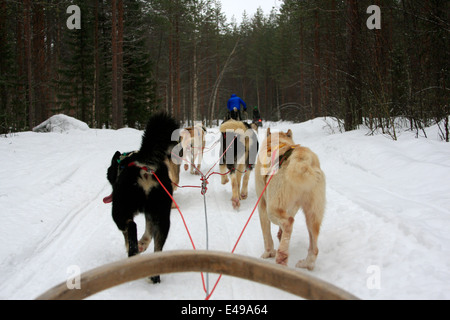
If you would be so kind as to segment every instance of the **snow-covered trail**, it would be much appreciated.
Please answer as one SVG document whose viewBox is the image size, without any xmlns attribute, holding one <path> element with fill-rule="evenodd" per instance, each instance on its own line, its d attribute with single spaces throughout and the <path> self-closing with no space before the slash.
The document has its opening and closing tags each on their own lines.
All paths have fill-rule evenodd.
<svg viewBox="0 0 450 320">
<path fill-rule="evenodd" d="M 318 154 L 327 179 L 327 208 L 319 239 L 319 255 L 313 275 L 330 282 L 364 299 L 385 299 L 450 298 L 450 244 L 448 232 L 450 225 L 450 149 L 448 144 L 426 139 L 414 139 L 406 133 L 396 143 L 382 136 L 366 137 L 362 131 L 331 135 L 322 118 L 301 124 L 272 123 L 270 128 L 284 130 L 292 128 L 296 142 L 309 147 Z M 0 169 L 0 299 L 32 299 L 51 287 L 72 276 L 69 266 L 78 266 L 82 272 L 126 257 L 123 238 L 111 218 L 111 206 L 103 204 L 102 198 L 112 191 L 106 179 L 106 169 L 115 150 L 130 151 L 139 148 L 142 132 L 130 129 L 73 131 L 41 134 L 26 132 L 0 139 L 0 151 L 4 157 L 4 164 Z M 242 201 L 240 211 L 233 211 L 231 204 L 231 185 L 221 185 L 218 174 L 210 177 L 206 199 L 207 205 L 210 249 L 230 252 L 255 205 L 258 197 L 254 191 L 254 177 L 252 172 L 249 187 L 249 199 Z M 204 299 L 200 273 L 163 274 L 161 284 L 151 285 L 144 279 L 123 285 L 95 295 L 94 299 Z M 293 295 L 249 281 L 223 276 L 212 299 L 296 299 Z M 203 197 L 198 189 L 184 188 L 176 191 L 175 196 L 198 249 L 205 249 L 206 243 Z M 256 211 L 235 252 L 257 258 L 264 251 L 258 215 Z M 307 254 L 308 237 L 302 213 L 298 212 L 290 247 L 290 268 Z M 173 209 L 171 215 L 171 228 L 164 250 L 193 249 L 178 211 Z M 202 171 L 207 171 L 219 157 L 218 147 L 205 154 Z M 182 170 L 180 185 L 200 185 L 200 178 Z M 371 275 L 370 266 L 378 267 L 380 288 L 369 288 L 367 282 Z M 213 145 L 217 137 L 217 129 L 208 129 L 207 146 Z M 144 228 L 143 215 L 136 218 L 141 235 Z M 218 275 L 211 274 L 208 280 L 211 289 Z M 153 252 L 151 245 L 145 255 Z M 277 229 L 273 227 L 274 240 Z"/>
<path fill-rule="evenodd" d="M 114 134 L 129 138 L 132 144 L 138 142 L 135 130 L 124 132 L 100 131 L 77 135 L 49 133 L 45 134 L 25 133 L 6 139 L 1 143 L 8 143 L 8 152 L 3 153 L 7 158 L 1 174 L 3 182 L 0 188 L 0 206 L 2 210 L 2 253 L 0 289 L 2 298 L 34 298 L 36 292 L 42 291 L 43 286 L 54 285 L 54 278 L 67 279 L 67 266 L 78 265 L 83 268 L 91 268 L 97 266 L 95 260 L 86 259 L 87 266 L 79 263 L 80 256 L 89 251 L 94 243 L 103 242 L 104 229 L 109 227 L 108 233 L 112 233 L 113 229 L 109 222 L 110 217 L 103 213 L 101 197 L 111 189 L 99 176 L 105 177 L 105 167 L 107 158 L 105 150 L 114 150 Z M 98 258 L 104 250 L 91 255 L 92 259 Z M 109 246 L 102 247 L 107 251 Z"/>
</svg>

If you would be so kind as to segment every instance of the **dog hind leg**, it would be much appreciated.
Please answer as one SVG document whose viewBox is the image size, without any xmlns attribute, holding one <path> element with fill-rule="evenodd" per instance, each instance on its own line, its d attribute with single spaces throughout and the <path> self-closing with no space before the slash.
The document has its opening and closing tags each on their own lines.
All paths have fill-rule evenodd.
<svg viewBox="0 0 450 320">
<path fill-rule="evenodd" d="M 159 227 L 153 228 L 158 230 L 158 231 L 155 232 L 154 239 L 154 252 L 158 252 L 162 251 L 162 249 L 167 238 L 167 234 L 160 230 L 159 229 Z M 151 280 L 153 284 L 159 283 L 161 282 L 160 277 L 160 275 L 157 275 L 150 277 L 150 281 Z"/>
<path fill-rule="evenodd" d="M 231 173 L 230 174 L 231 181 L 232 187 L 232 198 L 231 198 L 233 209 L 238 210 L 240 206 L 240 184 L 238 179 L 240 179 L 240 173 L 235 171 Z"/>
<path fill-rule="evenodd" d="M 146 251 L 149 245 L 152 240 L 152 226 L 151 221 L 147 215 L 146 218 L 146 229 L 143 235 L 139 241 L 138 244 L 140 253 Z"/>
<path fill-rule="evenodd" d="M 271 223 L 267 215 L 267 211 L 266 202 L 264 198 L 262 198 L 258 206 L 258 209 L 260 218 L 260 222 L 263 235 L 264 243 L 264 248 L 265 250 L 261 257 L 264 259 L 270 258 L 271 257 L 275 257 L 276 252 L 274 249 L 274 245 L 273 240 L 271 234 Z"/>
<path fill-rule="evenodd" d="M 194 148 L 195 148 L 195 147 L 191 149 L 191 161 L 190 172 L 192 175 L 197 174 L 198 174 L 198 173 L 195 166 L 195 160 L 196 156 L 195 152 L 196 152 Z"/>
<path fill-rule="evenodd" d="M 247 169 L 244 174 L 242 183 L 241 194 L 241 199 L 243 200 L 247 199 L 248 195 L 248 183 L 250 176 L 251 171 L 248 169 Z"/>
<path fill-rule="evenodd" d="M 136 223 L 132 220 L 128 220 L 127 222 L 127 226 L 126 231 L 123 232 L 126 244 L 128 244 L 127 249 L 128 247 L 128 256 L 131 257 L 138 254 L 139 252 L 137 237 L 137 228 Z"/>
<path fill-rule="evenodd" d="M 279 247 L 276 254 L 276 263 L 282 265 L 287 265 L 289 256 L 289 248 L 290 240 L 293 228 L 294 219 L 295 218 L 291 217 L 286 218 L 280 218 L 280 227 L 282 231 Z M 286 216 L 285 212 L 279 209 L 281 217 Z"/>
<path fill-rule="evenodd" d="M 152 233 L 154 241 L 154 252 L 161 252 L 165 243 L 167 239 L 170 227 L 170 208 L 168 212 L 162 208 L 156 208 L 160 215 L 152 221 Z M 156 274 L 156 276 L 149 277 L 153 284 L 160 283 L 160 276 Z M 153 215 L 157 211 L 152 211 L 154 212 Z"/>
<path fill-rule="evenodd" d="M 279 228 L 277 235 L 278 240 L 281 241 L 282 236 L 283 232 L 281 228 Z"/>
<path fill-rule="evenodd" d="M 306 222 L 309 235 L 309 240 L 310 242 L 307 256 L 304 260 L 300 260 L 296 265 L 296 267 L 301 268 L 306 268 L 310 271 L 314 269 L 316 260 L 319 252 L 317 242 L 321 224 L 322 219 L 322 215 L 319 211 L 319 214 L 307 208 L 305 211 Z"/>
<path fill-rule="evenodd" d="M 228 170 L 227 166 L 225 164 L 221 164 L 220 167 L 221 179 L 221 183 L 224 185 L 228 183 L 229 181 L 227 172 Z"/>
</svg>

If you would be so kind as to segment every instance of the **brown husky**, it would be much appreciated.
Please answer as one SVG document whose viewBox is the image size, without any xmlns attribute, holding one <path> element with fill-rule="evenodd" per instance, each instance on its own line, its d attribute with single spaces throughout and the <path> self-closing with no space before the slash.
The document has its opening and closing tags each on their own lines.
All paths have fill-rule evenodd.
<svg viewBox="0 0 450 320">
<path fill-rule="evenodd" d="M 294 218 L 297 212 L 301 207 L 305 215 L 309 236 L 310 243 L 307 258 L 296 263 L 296 267 L 313 270 L 318 253 L 317 241 L 325 207 L 325 176 L 321 169 L 318 157 L 308 148 L 295 144 L 292 138 L 292 131 L 271 134 L 270 129 L 267 129 L 267 137 L 261 147 L 260 154 L 257 160 L 255 171 L 255 183 L 257 196 L 261 194 L 269 179 L 271 179 L 259 204 L 260 221 L 264 240 L 265 251 L 261 258 L 276 257 L 276 264 L 287 265 L 289 253 L 289 244 L 293 228 Z M 270 226 L 271 222 L 279 226 L 278 236 L 280 244 L 278 249 L 275 253 Z"/>
</svg>

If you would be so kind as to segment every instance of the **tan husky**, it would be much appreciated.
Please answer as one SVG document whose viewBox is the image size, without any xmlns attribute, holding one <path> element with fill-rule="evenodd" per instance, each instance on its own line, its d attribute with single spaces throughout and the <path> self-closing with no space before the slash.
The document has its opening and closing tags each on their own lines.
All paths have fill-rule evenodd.
<svg viewBox="0 0 450 320">
<path fill-rule="evenodd" d="M 266 139 L 262 144 L 255 168 L 255 178 L 256 194 L 260 195 L 270 178 L 270 182 L 258 206 L 265 249 L 262 258 L 276 257 L 276 264 L 287 265 L 289 253 L 289 244 L 293 228 L 294 216 L 301 207 L 305 215 L 309 236 L 310 243 L 307 258 L 296 263 L 296 267 L 313 270 L 318 253 L 317 241 L 325 207 L 325 176 L 321 169 L 318 157 L 308 148 L 295 144 L 292 138 L 292 131 L 271 134 L 268 128 Z M 278 250 L 274 251 L 274 245 L 271 234 L 271 222 L 279 226 L 278 236 L 280 243 Z"/>
<path fill-rule="evenodd" d="M 188 162 L 190 164 L 190 173 L 198 175 L 200 172 L 204 149 L 205 147 L 205 141 L 206 129 L 202 124 L 197 124 L 197 125 L 183 129 L 180 134 L 181 145 L 183 149 L 183 159 L 186 162 L 184 166 L 186 172 L 189 168 Z M 190 159 L 187 155 L 191 155 Z M 195 164 L 195 160 L 197 160 L 197 164 Z"/>
</svg>

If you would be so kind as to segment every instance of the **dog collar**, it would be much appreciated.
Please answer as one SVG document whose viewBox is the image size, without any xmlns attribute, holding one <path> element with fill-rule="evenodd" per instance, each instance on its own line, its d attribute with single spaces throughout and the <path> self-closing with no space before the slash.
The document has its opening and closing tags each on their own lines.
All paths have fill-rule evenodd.
<svg viewBox="0 0 450 320">
<path fill-rule="evenodd" d="M 118 164 L 121 164 L 122 161 L 136 153 L 138 153 L 138 151 L 132 151 L 130 152 L 126 152 L 121 154 L 121 156 L 117 160 Z"/>
<path fill-rule="evenodd" d="M 291 146 L 288 150 L 281 155 L 279 153 L 280 149 L 281 149 L 287 145 L 285 144 L 281 144 L 276 146 L 275 146 L 272 151 L 272 146 L 267 149 L 268 154 L 270 151 L 271 155 L 271 166 L 272 168 L 276 166 L 277 164 L 278 169 L 281 167 L 282 163 L 288 159 L 292 154 L 294 150 L 295 149 L 301 145 L 295 145 Z M 266 168 L 270 167 L 267 164 L 262 165 Z M 278 156 L 278 162 L 274 161 Z"/>
</svg>

